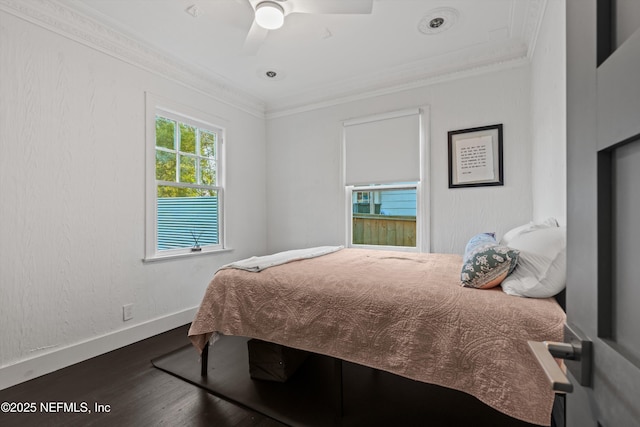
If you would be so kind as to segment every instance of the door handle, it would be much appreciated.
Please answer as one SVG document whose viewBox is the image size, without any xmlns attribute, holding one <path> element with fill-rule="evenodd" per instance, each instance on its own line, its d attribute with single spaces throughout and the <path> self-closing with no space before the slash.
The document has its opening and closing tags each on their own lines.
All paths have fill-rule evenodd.
<svg viewBox="0 0 640 427">
<path fill-rule="evenodd" d="M 591 382 L 591 376 L 592 342 L 584 338 L 573 329 L 565 324 L 564 333 L 564 338 L 566 342 L 542 342 L 528 341 L 528 345 L 539 363 L 543 369 L 552 386 L 552 390 L 570 393 L 573 391 L 573 385 L 569 380 L 554 358 L 558 358 L 566 360 L 567 369 L 571 372 L 581 385 L 586 386 L 590 386 Z"/>
<path fill-rule="evenodd" d="M 575 357 L 575 351 L 571 344 L 555 342 L 542 342 L 528 341 L 528 345 L 545 373 L 552 386 L 552 390 L 570 393 L 573 391 L 573 385 L 566 376 L 554 358 L 555 357 L 566 359 Z"/>
</svg>

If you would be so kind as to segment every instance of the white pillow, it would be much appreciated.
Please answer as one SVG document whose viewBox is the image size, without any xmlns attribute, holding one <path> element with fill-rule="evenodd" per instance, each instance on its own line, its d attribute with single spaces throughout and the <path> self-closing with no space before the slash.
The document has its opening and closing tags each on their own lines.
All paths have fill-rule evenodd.
<svg viewBox="0 0 640 427">
<path fill-rule="evenodd" d="M 521 226 L 514 228 L 505 233 L 499 242 L 500 246 L 501 245 L 509 246 L 510 241 L 518 236 L 538 229 L 554 227 L 558 227 L 558 221 L 554 218 L 550 217 L 540 222 L 530 222 Z"/>
<path fill-rule="evenodd" d="M 551 297 L 562 291 L 566 285 L 566 227 L 547 227 L 528 231 L 511 239 L 508 246 L 520 251 L 518 263 L 514 270 L 501 284 L 503 291 L 507 294 L 526 297 L 543 298 Z"/>
</svg>

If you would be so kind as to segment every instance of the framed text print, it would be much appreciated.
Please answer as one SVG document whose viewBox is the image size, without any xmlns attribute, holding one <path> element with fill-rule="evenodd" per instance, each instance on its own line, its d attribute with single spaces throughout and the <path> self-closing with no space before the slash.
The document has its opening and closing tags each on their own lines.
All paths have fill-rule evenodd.
<svg viewBox="0 0 640 427">
<path fill-rule="evenodd" d="M 497 124 L 488 126 L 458 130 L 448 132 L 449 182 L 449 188 L 492 186 L 503 186 L 503 124 Z"/>
</svg>

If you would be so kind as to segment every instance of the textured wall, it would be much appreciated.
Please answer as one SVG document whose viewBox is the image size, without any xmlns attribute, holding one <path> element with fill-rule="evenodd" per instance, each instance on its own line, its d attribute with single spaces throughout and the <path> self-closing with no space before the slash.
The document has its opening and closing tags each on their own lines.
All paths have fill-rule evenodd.
<svg viewBox="0 0 640 427">
<path fill-rule="evenodd" d="M 532 187 L 546 189 L 550 187 L 531 166 L 549 172 L 543 165 L 557 154 L 555 145 L 533 150 L 531 140 L 544 140 L 547 132 L 557 137 L 559 130 L 553 114 L 558 97 L 546 102 L 547 94 L 530 93 L 529 67 L 522 66 L 269 120 L 265 137 L 265 121 L 178 83 L 179 78 L 165 78 L 57 33 L 0 11 L 0 371 L 41 356 L 60 355 L 49 366 L 38 362 L 38 371 L 18 370 L 23 379 L 145 337 L 145 324 L 157 324 L 166 329 L 177 325 L 174 314 L 183 313 L 197 305 L 211 275 L 220 264 L 251 255 L 297 247 L 344 243 L 345 202 L 340 180 L 342 120 L 423 105 L 430 106 L 430 162 L 429 166 L 431 251 L 460 253 L 471 234 L 494 230 L 501 233 L 532 218 L 534 209 L 544 211 L 546 197 L 532 197 Z M 141 260 L 144 253 L 144 91 L 190 106 L 220 118 L 227 130 L 227 154 L 226 230 L 231 253 L 144 264 Z M 505 127 L 505 187 L 448 190 L 447 176 L 447 131 L 502 122 Z M 554 66 L 546 60 L 533 67 L 533 80 L 540 78 L 537 88 L 548 86 L 544 77 Z M 122 323 L 122 304 L 135 303 L 135 319 Z M 557 56 L 552 39 L 540 43 Z M 533 131 L 530 118 L 548 123 Z M 3 374 L 0 387 L 7 386 Z"/>
<path fill-rule="evenodd" d="M 532 211 L 531 188 L 531 168 L 529 67 L 521 67 L 464 78 L 397 93 L 273 119 L 267 123 L 268 159 L 268 239 L 270 251 L 325 244 L 343 244 L 345 240 L 344 190 L 341 186 L 341 160 L 342 120 L 424 105 L 430 108 L 430 143 L 431 159 L 429 167 L 431 251 L 461 254 L 468 239 L 478 232 L 495 231 L 501 234 L 510 228 L 531 220 Z M 447 131 L 498 123 L 504 123 L 504 172 L 505 186 L 462 189 L 448 189 Z"/>
<path fill-rule="evenodd" d="M 566 225 L 566 162 L 566 79 L 565 0 L 547 1 L 544 17 L 541 24 L 531 67 L 531 97 L 532 101 L 531 116 L 532 163 L 533 175 L 533 219 L 540 220 L 550 216 L 557 218 L 560 223 Z"/>
<path fill-rule="evenodd" d="M 207 284 L 219 264 L 266 251 L 265 146 L 265 120 L 240 111 L 193 90 L 6 13 L 0 13 L 0 368 L 57 350 L 197 307 Z M 143 264 L 145 217 L 145 90 L 220 118 L 227 130 L 227 244 L 237 250 L 220 255 L 208 255 Z M 134 320 L 122 322 L 122 304 L 135 303 Z M 246 207 L 247 195 L 251 195 L 251 210 Z M 130 341 L 146 337 L 132 334 Z M 34 373 L 24 372 L 24 380 Z"/>
</svg>

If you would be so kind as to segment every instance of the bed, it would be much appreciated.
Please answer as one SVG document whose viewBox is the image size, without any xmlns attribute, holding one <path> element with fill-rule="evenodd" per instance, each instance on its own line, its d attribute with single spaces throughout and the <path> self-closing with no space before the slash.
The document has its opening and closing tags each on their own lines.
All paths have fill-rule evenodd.
<svg viewBox="0 0 640 427">
<path fill-rule="evenodd" d="M 219 269 L 210 283 L 189 332 L 193 345 L 202 353 L 218 334 L 250 337 L 316 353 L 382 370 L 415 380 L 447 387 L 471 394 L 486 404 L 514 418 L 538 425 L 550 425 L 554 395 L 544 374 L 528 348 L 527 341 L 562 341 L 565 313 L 554 298 L 523 298 L 506 294 L 499 287 L 491 289 L 474 289 L 460 286 L 460 268 L 464 260 L 457 254 L 412 253 L 346 248 L 317 256 L 275 264 L 258 272 L 244 267 Z"/>
</svg>

